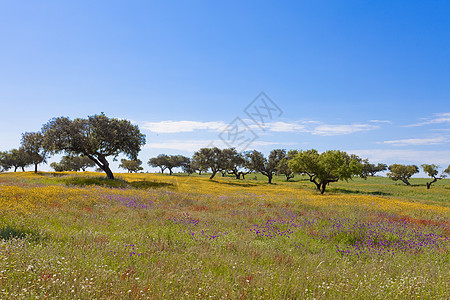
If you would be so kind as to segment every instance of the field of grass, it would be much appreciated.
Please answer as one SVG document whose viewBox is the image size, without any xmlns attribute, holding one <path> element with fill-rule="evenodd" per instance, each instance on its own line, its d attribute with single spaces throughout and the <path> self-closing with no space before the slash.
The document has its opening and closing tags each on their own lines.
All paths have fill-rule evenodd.
<svg viewBox="0 0 450 300">
<path fill-rule="evenodd" d="M 305 178 L 299 177 L 289 182 L 278 176 L 273 185 L 268 185 L 265 178 L 257 175 L 248 175 L 246 181 L 218 176 L 213 180 L 200 176 L 153 174 L 119 174 L 119 179 L 112 182 L 99 177 L 99 173 L 0 173 L 0 299 L 40 299 L 44 298 L 83 299 L 357 299 L 448 299 L 450 288 L 450 180 L 441 180 L 427 191 L 424 179 L 413 179 L 410 187 L 379 177 L 342 182 L 330 185 L 325 195 L 320 195 Z"/>
</svg>

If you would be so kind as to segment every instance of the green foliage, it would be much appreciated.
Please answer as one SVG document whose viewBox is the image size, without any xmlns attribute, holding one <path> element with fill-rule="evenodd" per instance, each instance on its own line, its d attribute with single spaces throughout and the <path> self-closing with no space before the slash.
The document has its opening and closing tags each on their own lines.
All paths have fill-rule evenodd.
<svg viewBox="0 0 450 300">
<path fill-rule="evenodd" d="M 85 170 L 89 167 L 93 167 L 95 166 L 95 162 L 87 157 L 85 156 L 63 156 L 60 162 L 61 163 L 58 163 L 54 162 L 49 165 L 57 172 L 68 171 L 76 171 L 76 172 L 80 170 L 87 171 Z"/>
<path fill-rule="evenodd" d="M 377 165 L 369 163 L 369 162 L 367 159 L 362 161 L 362 166 L 361 177 L 366 178 L 369 176 L 375 176 L 375 174 L 379 172 L 386 171 L 387 169 L 387 165 L 382 163 L 378 163 Z"/>
<path fill-rule="evenodd" d="M 397 181 L 399 180 L 405 183 L 405 184 L 409 186 L 410 184 L 409 179 L 415 174 L 419 172 L 419 168 L 415 165 L 408 165 L 394 164 L 389 166 L 389 171 L 391 172 L 387 173 L 387 175 L 391 180 Z"/>
<path fill-rule="evenodd" d="M 121 159 L 121 163 L 119 166 L 119 168 L 125 169 L 130 173 L 134 172 L 136 173 L 139 171 L 143 170 L 142 163 L 142 161 L 138 159 L 134 160 L 131 160 Z"/>
<path fill-rule="evenodd" d="M 192 158 L 193 165 L 198 167 L 201 170 L 210 169 L 212 173 L 209 179 L 213 179 L 217 172 L 226 170 L 227 164 L 227 160 L 223 153 L 221 149 L 216 147 L 212 148 L 201 148 L 199 151 L 195 152 Z"/>
<path fill-rule="evenodd" d="M 232 174 L 238 179 L 244 178 L 246 174 L 247 174 L 251 171 L 247 168 L 248 163 L 245 157 L 242 153 L 238 153 L 235 148 L 230 148 L 226 149 L 223 149 L 222 152 L 225 162 L 224 166 L 224 170 L 228 172 L 228 174 Z"/>
<path fill-rule="evenodd" d="M 445 170 L 440 177 L 437 177 L 439 172 L 438 169 L 440 167 L 434 164 L 422 164 L 421 166 L 426 174 L 433 179 L 431 182 L 427 182 L 427 189 L 430 189 L 432 184 L 436 182 L 441 179 L 445 178 L 446 176 Z"/>
<path fill-rule="evenodd" d="M 47 157 L 48 152 L 44 145 L 43 136 L 41 132 L 26 132 L 22 134 L 21 145 L 24 150 L 28 155 L 30 164 L 35 164 L 35 173 L 37 173 L 37 168 L 38 164 L 45 162 Z"/>
<path fill-rule="evenodd" d="M 289 165 L 289 161 L 293 159 L 298 153 L 298 150 L 290 150 L 287 154 L 287 156 L 281 159 L 276 167 L 276 171 L 277 175 L 282 175 L 286 176 L 286 181 L 288 181 L 293 178 L 294 178 L 295 174 Z"/>
<path fill-rule="evenodd" d="M 146 143 L 145 135 L 141 134 L 137 125 L 132 125 L 130 121 L 113 118 L 109 118 L 103 114 L 90 116 L 86 119 L 76 118 L 73 121 L 66 117 L 54 118 L 44 125 L 42 131 L 44 135 L 44 147 L 52 153 L 66 152 L 70 155 L 83 155 L 94 161 L 107 175 L 109 179 L 115 179 L 106 159 L 109 156 L 117 157 L 121 152 L 131 159 L 136 159 L 141 147 Z"/>
<path fill-rule="evenodd" d="M 161 154 L 156 157 L 152 158 L 148 161 L 148 164 L 153 167 L 158 167 L 161 169 L 161 173 L 164 173 L 164 169 L 168 169 L 171 176 L 173 173 L 173 168 L 180 167 L 182 167 L 184 170 L 191 171 L 190 159 L 187 157 L 180 155 L 171 155 Z"/>
<path fill-rule="evenodd" d="M 0 152 L 0 163 L 2 170 L 2 171 L 6 171 L 10 169 L 10 168 L 14 168 L 14 172 L 16 172 L 18 168 L 22 168 L 23 171 L 25 171 L 24 168 L 29 165 L 32 164 L 32 159 L 28 152 L 25 151 L 24 148 L 20 147 L 19 149 L 13 149 L 7 152 Z"/>
<path fill-rule="evenodd" d="M 268 158 L 265 158 L 261 152 L 254 150 L 245 154 L 248 162 L 248 168 L 253 171 L 262 173 L 264 176 L 268 177 L 268 183 L 271 184 L 272 182 L 273 175 L 276 171 L 279 164 L 282 159 L 286 157 L 286 151 L 281 149 L 273 149 L 270 154 Z"/>
<path fill-rule="evenodd" d="M 300 151 L 289 163 L 289 165 L 294 172 L 308 175 L 310 179 L 316 186 L 319 191 L 323 194 L 325 191 L 327 185 L 332 182 L 336 182 L 340 180 L 349 180 L 353 176 L 361 174 L 362 166 L 360 158 L 354 155 L 349 155 L 345 152 L 337 150 L 330 150 L 319 154 L 317 150 L 311 149 L 312 150 Z"/>
</svg>

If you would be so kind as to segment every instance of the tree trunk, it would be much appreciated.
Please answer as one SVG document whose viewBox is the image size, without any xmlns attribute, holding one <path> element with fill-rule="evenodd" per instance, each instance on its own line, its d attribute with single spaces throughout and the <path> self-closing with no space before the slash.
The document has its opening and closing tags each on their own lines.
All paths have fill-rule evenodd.
<svg viewBox="0 0 450 300">
<path fill-rule="evenodd" d="M 202 171 L 200 169 L 199 171 L 199 175 L 201 175 Z"/>
<path fill-rule="evenodd" d="M 432 183 L 437 182 L 438 178 L 434 177 L 433 181 L 432 181 L 428 183 L 426 183 L 427 187 L 427 189 L 430 189 L 432 184 Z"/>
<path fill-rule="evenodd" d="M 321 184 L 321 186 L 320 190 L 321 194 L 324 194 L 326 188 L 327 182 L 325 182 Z"/>
<path fill-rule="evenodd" d="M 173 173 L 171 168 L 169 168 L 169 175 L 172 175 Z"/>
<path fill-rule="evenodd" d="M 268 178 L 268 183 L 271 184 L 272 184 L 272 176 L 267 176 Z"/>
<path fill-rule="evenodd" d="M 209 179 L 213 179 L 217 172 L 218 171 L 212 171 L 212 174 Z"/>
<path fill-rule="evenodd" d="M 410 186 L 411 185 L 407 179 L 402 179 L 403 182 L 408 186 Z"/>
<path fill-rule="evenodd" d="M 97 154 L 98 158 L 99 159 L 97 159 L 91 155 L 87 155 L 86 153 L 86 157 L 87 156 L 97 164 L 106 174 L 108 179 L 114 179 L 114 176 L 110 168 L 109 169 L 109 164 L 105 157 L 103 155 L 99 154 Z"/>
<path fill-rule="evenodd" d="M 245 180 L 245 176 L 246 174 L 241 172 L 240 174 L 242 175 L 242 179 Z"/>
<path fill-rule="evenodd" d="M 226 171 L 223 171 L 222 173 L 222 177 L 225 177 L 226 173 Z"/>
<path fill-rule="evenodd" d="M 35 168 L 34 172 L 37 173 L 38 171 L 38 165 L 39 164 L 35 163 Z"/>
<path fill-rule="evenodd" d="M 25 172 L 25 170 L 23 166 L 20 168 L 22 168 L 22 172 Z"/>
<path fill-rule="evenodd" d="M 14 172 L 16 172 L 18 167 L 15 167 L 14 170 Z"/>
</svg>

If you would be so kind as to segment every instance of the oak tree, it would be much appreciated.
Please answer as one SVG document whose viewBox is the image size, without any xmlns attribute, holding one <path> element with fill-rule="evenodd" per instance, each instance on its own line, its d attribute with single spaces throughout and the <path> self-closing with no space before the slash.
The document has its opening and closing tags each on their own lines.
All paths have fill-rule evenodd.
<svg viewBox="0 0 450 300">
<path fill-rule="evenodd" d="M 355 155 L 350 155 L 345 152 L 337 150 L 329 150 L 319 154 L 317 150 L 311 149 L 312 150 L 301 151 L 288 163 L 294 172 L 309 175 L 310 181 L 315 184 L 317 189 L 323 194 L 326 190 L 326 186 L 330 183 L 339 181 L 340 180 L 345 180 L 347 181 L 356 175 L 360 175 L 362 167 L 361 159 Z"/>
<path fill-rule="evenodd" d="M 413 165 L 392 164 L 388 168 L 390 172 L 386 174 L 391 180 L 397 181 L 399 180 L 403 182 L 407 185 L 409 186 L 411 185 L 409 181 L 410 178 L 415 174 L 419 172 L 419 168 L 415 165 L 414 165 Z"/>
<path fill-rule="evenodd" d="M 43 126 L 42 130 L 44 137 L 44 146 L 52 153 L 57 153 L 64 152 L 70 155 L 83 155 L 94 161 L 96 165 L 104 171 L 109 179 L 114 179 L 107 157 L 112 156 L 114 160 L 122 153 L 131 159 L 136 159 L 141 147 L 146 143 L 145 136 L 140 131 L 137 125 L 133 125 L 130 121 L 121 119 L 107 117 L 103 113 L 99 115 L 90 116 L 86 119 L 79 118 L 72 120 L 66 117 L 59 117 L 51 120 Z"/>
</svg>

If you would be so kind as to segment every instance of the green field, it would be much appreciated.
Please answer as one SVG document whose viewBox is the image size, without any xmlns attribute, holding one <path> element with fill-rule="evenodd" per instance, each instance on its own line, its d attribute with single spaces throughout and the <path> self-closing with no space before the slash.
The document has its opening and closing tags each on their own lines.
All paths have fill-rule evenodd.
<svg viewBox="0 0 450 300">
<path fill-rule="evenodd" d="M 109 181 L 94 173 L 38 173 L 0 173 L 0 299 L 40 299 L 44 298 L 83 299 L 375 299 L 448 299 L 450 288 L 450 180 L 440 180 L 427 191 L 424 179 L 412 179 L 410 187 L 379 177 L 331 184 L 324 195 L 320 195 L 305 178 L 297 177 L 290 183 L 278 176 L 273 185 L 267 185 L 265 177 L 251 174 L 239 181 L 229 177 L 209 179 L 205 176 L 146 174 L 118 174 L 119 180 Z"/>
</svg>

